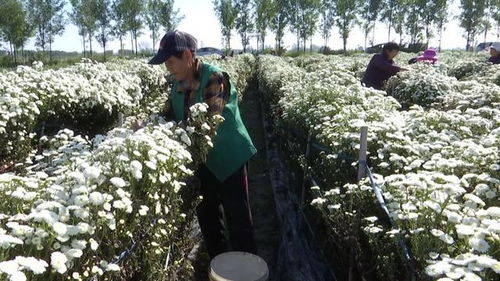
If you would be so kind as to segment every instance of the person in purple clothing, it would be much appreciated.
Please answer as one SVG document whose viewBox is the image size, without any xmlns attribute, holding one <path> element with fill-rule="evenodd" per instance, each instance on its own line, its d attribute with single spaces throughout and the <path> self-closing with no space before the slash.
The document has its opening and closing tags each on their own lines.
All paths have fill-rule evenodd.
<svg viewBox="0 0 500 281">
<path fill-rule="evenodd" d="M 397 43 L 390 42 L 385 44 L 382 50 L 382 52 L 373 56 L 368 65 L 363 78 L 361 82 L 367 87 L 371 87 L 376 89 L 381 90 L 384 82 L 392 76 L 405 69 L 395 65 L 393 60 L 397 55 L 399 53 L 400 47 Z"/>
<path fill-rule="evenodd" d="M 494 64 L 500 64 L 500 42 L 495 42 L 490 45 L 489 50 L 491 56 L 488 60 L 488 62 L 490 62 Z"/>
<path fill-rule="evenodd" d="M 434 65 L 438 60 L 437 54 L 435 50 L 431 48 L 430 48 L 426 50 L 425 50 L 422 55 L 415 57 L 409 60 L 408 63 L 411 64 L 418 62 L 422 62 L 427 63 Z"/>
</svg>

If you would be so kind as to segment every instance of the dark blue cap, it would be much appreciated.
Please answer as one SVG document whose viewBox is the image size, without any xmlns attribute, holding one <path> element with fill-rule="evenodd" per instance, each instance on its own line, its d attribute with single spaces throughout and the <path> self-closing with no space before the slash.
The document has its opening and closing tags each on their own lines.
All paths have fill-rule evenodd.
<svg viewBox="0 0 500 281">
<path fill-rule="evenodd" d="M 175 30 L 166 33 L 161 40 L 159 48 L 157 53 L 149 62 L 149 64 L 161 64 L 165 62 L 169 57 L 181 51 L 187 50 L 191 50 L 192 52 L 196 52 L 197 46 L 197 40 L 191 35 L 187 33 Z"/>
</svg>

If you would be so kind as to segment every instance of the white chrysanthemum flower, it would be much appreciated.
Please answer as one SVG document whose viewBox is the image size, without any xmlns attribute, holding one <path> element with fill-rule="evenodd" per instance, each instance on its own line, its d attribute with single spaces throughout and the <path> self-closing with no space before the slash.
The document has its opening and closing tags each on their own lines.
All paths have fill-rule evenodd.
<svg viewBox="0 0 500 281">
<path fill-rule="evenodd" d="M 99 245 L 93 238 L 89 238 L 91 239 L 89 240 L 91 249 L 95 251 L 99 246 Z"/>
<path fill-rule="evenodd" d="M 79 258 L 83 255 L 83 251 L 80 249 L 70 249 L 65 252 L 65 255 L 71 259 L 78 258 Z"/>
<path fill-rule="evenodd" d="M 114 186 L 118 188 L 122 188 L 126 186 L 126 183 L 122 178 L 118 177 L 112 177 L 110 180 L 110 181 Z"/>
<path fill-rule="evenodd" d="M 107 265 L 106 270 L 107 271 L 120 271 L 120 266 L 114 263 L 111 263 Z"/>
<path fill-rule="evenodd" d="M 148 211 L 149 211 L 149 208 L 147 206 L 143 205 L 141 205 L 139 210 L 138 213 L 142 216 L 146 216 Z"/>
<path fill-rule="evenodd" d="M 426 274 L 432 277 L 437 277 L 441 275 L 445 274 L 451 270 L 452 269 L 452 265 L 445 261 L 440 261 L 436 263 L 428 266 L 425 269 Z"/>
<path fill-rule="evenodd" d="M 469 225 L 460 224 L 455 226 L 457 233 L 460 236 L 470 236 L 474 235 L 475 231 L 473 226 Z"/>
<path fill-rule="evenodd" d="M 105 199 L 102 193 L 95 191 L 89 194 L 89 200 L 92 205 L 102 205 L 104 203 Z"/>
<path fill-rule="evenodd" d="M 316 198 L 311 201 L 311 205 L 320 205 L 326 203 L 327 201 L 326 199 L 318 197 L 319 198 Z"/>
<path fill-rule="evenodd" d="M 475 236 L 469 239 L 469 246 L 476 251 L 481 253 L 485 253 L 489 251 L 490 246 L 486 240 L 485 239 L 478 236 Z"/>
<path fill-rule="evenodd" d="M 59 222 L 57 222 L 52 225 L 53 230 L 60 236 L 65 236 L 67 234 L 68 230 L 68 226 L 66 224 Z"/>
<path fill-rule="evenodd" d="M 67 271 L 66 263 L 68 260 L 68 258 L 63 253 L 56 251 L 51 254 L 51 265 L 58 273 L 63 274 Z"/>
<path fill-rule="evenodd" d="M 134 160 L 130 163 L 131 171 L 132 169 L 132 174 L 134 177 L 134 178 L 138 179 L 138 180 L 142 178 L 142 165 L 139 161 L 135 160 Z"/>
<path fill-rule="evenodd" d="M 14 237 L 10 235 L 0 234 L 0 247 L 5 249 L 6 248 L 16 245 L 21 245 L 24 243 L 21 239 Z"/>
<path fill-rule="evenodd" d="M 14 275 L 15 273 L 19 271 L 19 265 L 17 261 L 15 260 L 9 260 L 11 261 L 6 261 L 0 262 L 0 272 L 2 272 L 9 275 Z"/>
<path fill-rule="evenodd" d="M 36 275 L 41 274 L 45 272 L 47 267 L 49 266 L 47 262 L 43 260 L 34 258 L 35 257 L 25 257 L 17 256 L 15 259 L 21 267 L 22 266 L 28 269 L 34 273 Z"/>
<path fill-rule="evenodd" d="M 371 217 L 367 217 L 363 219 L 366 220 L 372 223 L 376 222 L 378 219 L 377 217 L 373 216 Z"/>
</svg>

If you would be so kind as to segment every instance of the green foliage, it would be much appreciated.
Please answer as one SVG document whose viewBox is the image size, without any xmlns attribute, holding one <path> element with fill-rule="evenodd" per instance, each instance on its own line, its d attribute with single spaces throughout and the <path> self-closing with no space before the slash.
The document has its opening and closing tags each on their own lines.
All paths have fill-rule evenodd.
<svg viewBox="0 0 500 281">
<path fill-rule="evenodd" d="M 345 52 L 346 50 L 347 40 L 352 29 L 354 24 L 358 21 L 358 15 L 361 3 L 360 1 L 352 0 L 336 0 L 333 7 L 335 12 L 335 24 L 339 29 L 341 36 L 343 40 L 343 48 Z"/>
<path fill-rule="evenodd" d="M 225 47 L 230 50 L 230 44 L 231 34 L 236 25 L 236 19 L 238 12 L 232 0 L 214 0 L 213 3 L 215 11 L 221 25 L 221 29 L 224 39 Z"/>
<path fill-rule="evenodd" d="M 259 40 L 262 45 L 262 51 L 265 47 L 265 39 L 267 32 L 267 30 L 270 25 L 270 19 L 273 17 L 272 0 L 254 0 L 255 12 L 255 29 L 259 36 Z"/>
<path fill-rule="evenodd" d="M 49 49 L 51 52 L 51 45 L 54 41 L 55 36 L 61 35 L 65 28 L 64 7 L 65 3 L 64 0 L 28 0 L 28 10 L 30 14 L 30 19 L 35 26 L 36 36 L 36 40 L 35 45 L 39 47 L 43 50 Z"/>
<path fill-rule="evenodd" d="M 151 32 L 151 37 L 153 41 L 153 51 L 156 47 L 157 37 L 162 35 L 161 28 L 165 29 L 167 31 L 173 30 L 177 27 L 180 22 L 185 16 L 181 15 L 179 9 L 174 9 L 174 0 L 148 0 L 144 14 L 145 21 L 147 26 Z"/>
<path fill-rule="evenodd" d="M 313 36 L 316 31 L 317 27 L 317 18 L 320 16 L 321 0 L 291 0 L 293 10 L 291 20 L 291 24 L 294 30 L 297 35 L 298 43 L 300 38 L 302 40 L 304 52 L 306 48 L 306 41 Z M 299 48 L 299 44 L 297 44 L 297 48 Z"/>
<path fill-rule="evenodd" d="M 26 42 L 29 36 L 30 32 L 30 26 L 27 21 L 27 14 L 23 7 L 21 2 L 17 0 L 1 0 L 0 5 L 2 8 L 0 12 L 0 39 L 9 42 L 15 63 L 17 59 L 17 49 L 23 46 Z"/>
<path fill-rule="evenodd" d="M 471 50 L 471 45 L 479 32 L 482 24 L 485 11 L 486 0 L 461 0 L 461 13 L 459 17 L 460 21 L 460 26 L 465 30 L 467 42 L 466 45 L 466 50 Z"/>
<path fill-rule="evenodd" d="M 104 52 L 104 59 L 106 59 L 105 54 L 106 56 L 106 45 L 109 41 L 112 33 L 111 16 L 111 6 L 110 0 L 96 0 L 96 9 L 95 13 L 98 30 L 98 34 L 97 34 L 96 38 L 100 44 L 103 48 Z"/>
<path fill-rule="evenodd" d="M 237 12 L 237 16 L 235 21 L 236 25 L 235 26 L 241 38 L 243 49 L 244 53 L 245 52 L 250 42 L 250 37 L 249 39 L 248 33 L 253 31 L 254 27 L 254 21 L 251 8 L 252 3 L 251 0 L 235 0 L 234 7 Z"/>
<path fill-rule="evenodd" d="M 286 28 L 290 22 L 292 12 L 291 8 L 291 4 L 289 0 L 273 0 L 271 5 L 272 9 L 272 14 L 270 26 L 272 31 L 275 33 L 276 49 L 276 53 L 281 54 L 282 52 L 282 41 Z"/>
</svg>

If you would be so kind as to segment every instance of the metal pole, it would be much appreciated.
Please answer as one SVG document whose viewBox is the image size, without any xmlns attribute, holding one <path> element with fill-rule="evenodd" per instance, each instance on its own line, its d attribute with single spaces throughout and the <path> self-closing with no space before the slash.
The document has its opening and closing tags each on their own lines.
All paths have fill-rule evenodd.
<svg viewBox="0 0 500 281">
<path fill-rule="evenodd" d="M 368 128 L 367 126 L 363 126 L 362 128 L 361 126 L 360 145 L 359 155 L 358 166 L 358 181 L 365 177 L 366 175 L 366 171 L 365 166 L 366 162 L 367 146 L 367 134 Z"/>
<path fill-rule="evenodd" d="M 301 197 L 300 204 L 301 208 L 304 206 L 305 202 L 305 197 L 306 183 L 308 176 L 309 167 L 307 163 L 310 152 L 311 139 L 312 139 L 311 133 L 309 131 L 308 135 L 306 148 L 305 157 L 306 165 L 303 178 L 302 188 L 301 193 Z"/>
</svg>

